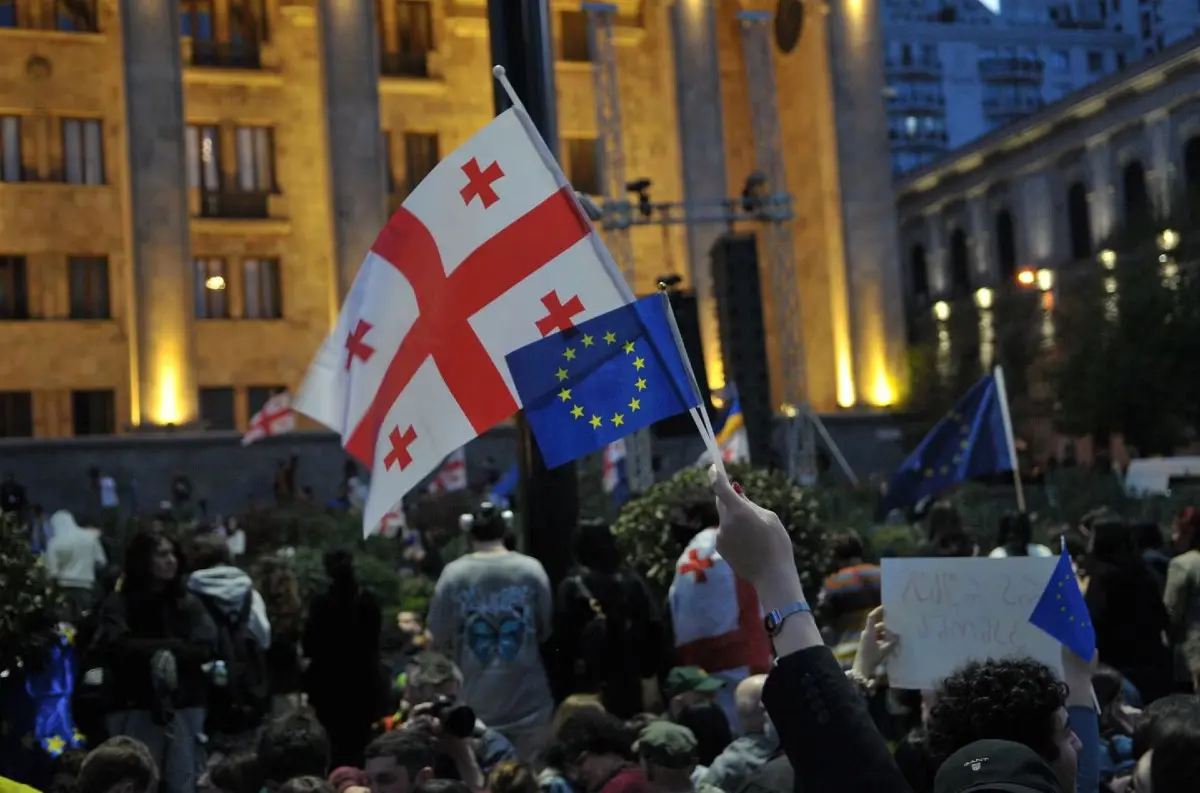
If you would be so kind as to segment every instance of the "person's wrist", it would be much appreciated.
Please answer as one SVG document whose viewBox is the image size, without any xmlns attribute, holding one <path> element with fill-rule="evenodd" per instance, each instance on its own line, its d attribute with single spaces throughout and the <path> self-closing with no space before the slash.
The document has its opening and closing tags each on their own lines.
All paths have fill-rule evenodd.
<svg viewBox="0 0 1200 793">
<path fill-rule="evenodd" d="M 774 569 L 755 579 L 754 585 L 759 598 L 760 604 L 765 612 L 784 608 L 794 603 L 805 600 L 804 593 L 796 570 L 793 563 L 787 567 Z"/>
</svg>

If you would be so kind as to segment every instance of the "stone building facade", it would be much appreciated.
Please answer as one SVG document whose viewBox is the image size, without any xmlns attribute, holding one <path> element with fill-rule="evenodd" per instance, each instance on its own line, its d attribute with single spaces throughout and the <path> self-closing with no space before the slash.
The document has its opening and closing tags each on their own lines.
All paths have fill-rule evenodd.
<svg viewBox="0 0 1200 793">
<path fill-rule="evenodd" d="M 69 16 L 53 0 L 18 0 L 8 23 L 0 16 L 0 348 L 0 435 L 62 437 L 203 421 L 215 429 L 240 429 L 274 389 L 296 385 L 331 324 L 362 257 L 390 212 L 437 161 L 484 125 L 493 114 L 485 0 L 180 0 L 178 4 L 111 0 L 72 3 L 83 13 Z M 872 2 L 837 0 L 808 6 L 801 42 L 792 54 L 773 53 L 786 171 L 795 197 L 794 260 L 801 298 L 806 398 L 818 409 L 893 402 L 902 386 L 902 324 L 887 143 L 877 132 L 884 120 L 877 10 Z M 655 201 L 679 201 L 735 195 L 756 164 L 739 12 L 774 9 L 774 0 L 617 0 L 616 45 L 627 175 L 652 179 Z M 580 191 L 598 183 L 596 118 L 586 17 L 578 0 L 551 0 L 563 169 Z M 709 240 L 674 227 L 633 230 L 638 292 L 650 291 L 657 277 L 673 270 L 699 287 L 710 383 L 722 386 L 719 344 L 703 276 Z"/>
<path fill-rule="evenodd" d="M 906 294 L 911 314 L 945 313 L 951 304 L 979 302 L 979 290 L 1010 290 L 1020 285 L 1051 290 L 1058 275 L 1068 275 L 1072 267 L 1099 267 L 1106 257 L 1106 243 L 1133 217 L 1168 218 L 1186 193 L 1200 188 L 1200 47 L 1194 39 L 1177 44 L 1051 106 L 1021 122 L 991 134 L 947 158 L 902 178 L 896 190 Z"/>
</svg>

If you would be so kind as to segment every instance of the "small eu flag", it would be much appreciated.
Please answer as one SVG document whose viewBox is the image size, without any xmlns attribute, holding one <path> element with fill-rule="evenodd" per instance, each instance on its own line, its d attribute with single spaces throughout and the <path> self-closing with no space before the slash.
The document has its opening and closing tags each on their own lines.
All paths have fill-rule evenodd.
<svg viewBox="0 0 1200 793">
<path fill-rule="evenodd" d="M 1003 392 L 996 374 L 989 374 L 977 382 L 926 436 L 895 473 L 889 484 L 884 501 L 884 510 L 905 509 L 962 482 L 998 472 L 1015 470 L 1010 450 Z"/>
<path fill-rule="evenodd" d="M 1053 573 L 1030 617 L 1029 622 L 1061 643 L 1085 661 L 1090 661 L 1094 654 L 1096 646 L 1096 637 L 1084 596 L 1081 591 L 1068 554 L 1063 549 Z"/>
<path fill-rule="evenodd" d="M 657 421 L 684 412 L 700 403 L 675 336 L 666 296 L 657 293 L 604 314 L 509 353 L 506 359 L 526 416 L 547 466 L 555 467 L 595 451 Z"/>
</svg>

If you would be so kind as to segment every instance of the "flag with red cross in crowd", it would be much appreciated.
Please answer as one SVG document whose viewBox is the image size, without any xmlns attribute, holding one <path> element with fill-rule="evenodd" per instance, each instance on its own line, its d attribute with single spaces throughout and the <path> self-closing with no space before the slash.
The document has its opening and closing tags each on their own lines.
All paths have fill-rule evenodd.
<svg viewBox="0 0 1200 793">
<path fill-rule="evenodd" d="M 367 254 L 333 330 L 319 350 L 296 397 L 295 408 L 340 433 L 347 452 L 372 470 L 371 486 L 364 512 L 364 527 L 371 529 L 453 451 L 514 414 L 521 406 L 504 356 L 537 340 L 631 302 L 633 296 L 549 150 L 522 108 L 513 108 L 501 114 L 438 165 L 396 211 Z"/>
<path fill-rule="evenodd" d="M 291 394 L 285 390 L 271 396 L 250 420 L 248 429 L 242 440 L 242 445 L 247 446 L 266 437 L 288 433 L 294 430 L 296 423 Z"/>
</svg>

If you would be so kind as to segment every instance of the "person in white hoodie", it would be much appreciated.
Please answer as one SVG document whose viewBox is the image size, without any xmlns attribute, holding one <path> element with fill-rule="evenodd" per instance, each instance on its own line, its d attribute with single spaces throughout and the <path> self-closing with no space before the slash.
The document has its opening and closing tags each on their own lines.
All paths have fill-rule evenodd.
<svg viewBox="0 0 1200 793">
<path fill-rule="evenodd" d="M 95 606 L 95 587 L 97 571 L 103 569 L 108 562 L 98 529 L 80 527 L 71 513 L 65 510 L 59 510 L 50 517 L 52 532 L 46 548 L 44 560 L 47 569 L 65 595 L 69 611 L 68 619 L 75 622 Z"/>
<path fill-rule="evenodd" d="M 247 629 L 265 651 L 270 645 L 271 633 L 264 600 L 254 588 L 251 577 L 241 569 L 232 565 L 232 556 L 225 537 L 215 530 L 196 536 L 189 550 L 188 563 L 192 570 L 188 583 L 188 589 L 199 597 L 211 610 L 215 609 L 228 619 L 233 619 L 243 612 L 247 598 L 250 598 Z"/>
</svg>

